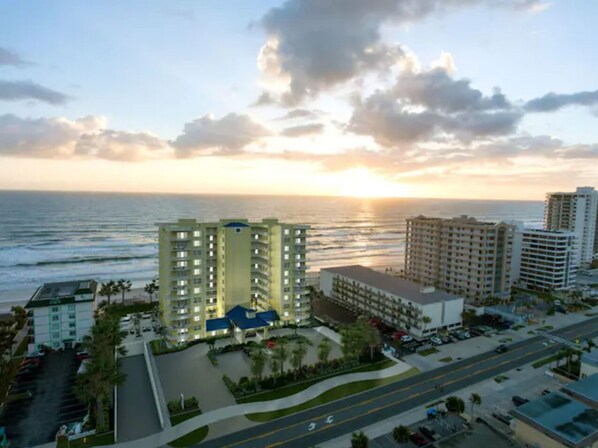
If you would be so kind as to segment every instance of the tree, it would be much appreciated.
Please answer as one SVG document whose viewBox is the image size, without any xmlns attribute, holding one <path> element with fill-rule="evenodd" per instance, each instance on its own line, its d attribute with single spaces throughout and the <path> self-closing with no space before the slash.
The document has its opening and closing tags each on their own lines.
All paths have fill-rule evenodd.
<svg viewBox="0 0 598 448">
<path fill-rule="evenodd" d="M 475 393 L 472 393 L 469 398 L 469 400 L 471 404 L 471 417 L 473 421 L 474 413 L 474 406 L 478 406 L 481 404 L 482 400 L 479 394 Z"/>
<path fill-rule="evenodd" d="M 156 279 L 154 277 L 151 282 L 146 284 L 144 288 L 144 290 L 149 296 L 149 302 L 152 303 L 153 299 L 153 295 L 158 291 L 159 287 L 158 287 Z"/>
<path fill-rule="evenodd" d="M 423 325 L 422 336 L 425 332 L 426 328 L 426 326 L 432 322 L 432 319 L 428 316 L 424 315 L 422 318 Z"/>
<path fill-rule="evenodd" d="M 142 318 L 141 313 L 134 313 L 133 316 L 133 322 L 136 334 L 136 335 L 140 335 L 141 333 L 141 322 Z"/>
<path fill-rule="evenodd" d="M 259 381 L 261 379 L 266 362 L 266 355 L 261 347 L 255 349 L 251 352 L 250 359 L 250 369 L 253 376 Z"/>
<path fill-rule="evenodd" d="M 327 338 L 323 338 L 318 345 L 317 349 L 317 353 L 318 361 L 323 365 L 327 362 L 331 351 L 331 346 L 330 342 Z"/>
<path fill-rule="evenodd" d="M 370 358 L 373 362 L 374 356 L 374 349 L 380 345 L 380 336 L 379 332 L 376 328 L 372 326 L 366 320 L 360 324 L 360 334 L 361 332 L 363 342 L 369 347 L 370 353 Z"/>
<path fill-rule="evenodd" d="M 286 343 L 284 340 L 280 340 L 276 346 L 273 351 L 272 358 L 274 360 L 276 360 L 280 369 L 281 376 L 284 372 L 284 364 L 288 357 L 289 353 L 286 347 Z"/>
<path fill-rule="evenodd" d="M 358 432 L 360 433 L 353 433 L 351 439 L 351 448 L 367 448 L 369 444 L 369 440 L 367 436 L 363 433 L 363 431 Z"/>
<path fill-rule="evenodd" d="M 11 311 L 15 317 L 16 321 L 19 328 L 22 328 L 27 320 L 27 310 L 26 310 L 21 306 L 16 305 L 18 306 L 13 306 L 11 307 Z"/>
<path fill-rule="evenodd" d="M 125 300 L 125 293 L 131 291 L 132 287 L 132 284 L 130 280 L 123 279 L 119 279 L 116 284 L 116 288 L 121 294 L 121 304 L 123 304 L 124 306 Z"/>
<path fill-rule="evenodd" d="M 300 340 L 293 349 L 291 353 L 291 363 L 295 371 L 295 379 L 297 375 L 297 372 L 302 366 L 303 361 L 307 353 L 306 340 Z"/>
<path fill-rule="evenodd" d="M 458 413 L 463 413 L 465 409 L 465 405 L 464 401 L 460 398 L 455 396 L 450 396 L 446 399 L 445 404 L 446 407 L 449 412 Z"/>
<path fill-rule="evenodd" d="M 596 345 L 591 338 L 586 338 L 586 350 L 589 354 L 591 352 L 593 347 L 596 347 Z"/>
<path fill-rule="evenodd" d="M 582 299 L 583 295 L 580 291 L 576 290 L 574 290 L 570 292 L 568 296 L 572 301 L 572 302 L 577 303 Z"/>
<path fill-rule="evenodd" d="M 99 291 L 99 295 L 107 298 L 108 305 L 110 305 L 112 296 L 118 293 L 118 288 L 114 281 L 110 281 L 106 283 L 102 283 Z"/>
<path fill-rule="evenodd" d="M 206 339 L 206 342 L 208 346 L 210 351 L 214 350 L 216 342 L 216 338 L 214 337 L 210 337 Z"/>
<path fill-rule="evenodd" d="M 393 435 L 394 440 L 399 444 L 405 443 L 409 441 L 409 437 L 411 432 L 409 428 L 403 425 L 399 425 L 394 428 L 392 433 Z"/>
</svg>

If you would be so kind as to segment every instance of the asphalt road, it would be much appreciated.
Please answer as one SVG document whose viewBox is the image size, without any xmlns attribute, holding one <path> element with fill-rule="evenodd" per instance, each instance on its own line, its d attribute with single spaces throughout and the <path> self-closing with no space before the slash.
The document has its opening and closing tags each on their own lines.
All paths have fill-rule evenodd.
<svg viewBox="0 0 598 448">
<path fill-rule="evenodd" d="M 317 407 L 199 444 L 201 448 L 235 447 L 239 448 L 292 447 L 307 448 L 357 430 L 422 405 L 446 395 L 550 355 L 560 349 L 560 343 L 547 348 L 543 346 L 544 338 L 537 336 L 508 346 L 510 350 L 502 354 L 488 352 L 391 384 L 373 389 Z M 598 333 L 598 317 L 584 322 L 550 332 L 571 340 L 597 337 Z M 443 390 L 438 390 L 435 386 L 441 386 Z"/>
</svg>

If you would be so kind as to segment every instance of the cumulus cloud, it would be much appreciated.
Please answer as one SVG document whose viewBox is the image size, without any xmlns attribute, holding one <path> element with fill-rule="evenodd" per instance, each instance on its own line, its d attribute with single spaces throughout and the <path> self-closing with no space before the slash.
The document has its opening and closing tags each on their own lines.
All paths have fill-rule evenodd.
<svg viewBox="0 0 598 448">
<path fill-rule="evenodd" d="M 8 65 L 18 67 L 22 67 L 27 65 L 31 65 L 31 63 L 23 59 L 16 53 L 7 49 L 0 47 L 0 65 Z"/>
<path fill-rule="evenodd" d="M 102 117 L 88 116 L 75 120 L 70 120 L 63 118 L 40 118 L 36 119 L 24 118 L 10 114 L 0 116 L 0 154 L 6 156 L 49 158 L 61 158 L 73 156 L 75 146 L 80 136 L 87 133 L 96 132 L 105 126 L 105 121 Z"/>
<path fill-rule="evenodd" d="M 183 133 L 171 142 L 179 157 L 189 157 L 195 155 L 226 155 L 239 154 L 245 146 L 272 134 L 269 130 L 246 115 L 231 113 L 221 118 L 217 119 L 210 115 L 206 115 L 184 125 Z"/>
<path fill-rule="evenodd" d="M 533 99 L 527 102 L 524 107 L 528 112 L 550 112 L 555 111 L 567 106 L 573 105 L 590 106 L 594 106 L 598 105 L 598 90 L 594 91 L 585 91 L 568 94 L 557 94 L 552 92 L 538 98 Z"/>
<path fill-rule="evenodd" d="M 380 28 L 384 23 L 399 24 L 417 21 L 433 13 L 445 11 L 452 8 L 479 3 L 487 3 L 492 5 L 531 9 L 539 1 L 531 0 L 493 0 L 486 2 L 479 0 L 378 0 L 365 2 L 361 0 L 287 0 L 281 6 L 270 9 L 260 22 L 267 35 L 267 40 L 258 57 L 258 67 L 271 79 L 278 79 L 288 86 L 282 98 L 284 104 L 293 105 L 308 97 L 312 97 L 324 90 L 358 77 L 373 70 L 386 69 L 400 61 L 406 55 L 404 50 L 399 44 L 385 44 L 381 39 Z"/>
<path fill-rule="evenodd" d="M 311 123 L 313 124 L 300 125 L 286 128 L 282 131 L 281 135 L 288 137 L 299 137 L 312 135 L 321 133 L 324 129 L 324 125 L 319 123 Z"/>
<path fill-rule="evenodd" d="M 24 118 L 9 114 L 0 116 L 0 156 L 61 159 L 80 158 L 93 158 L 117 161 L 139 161 L 156 156 L 171 156 L 172 152 L 168 150 L 167 143 L 157 137 L 147 133 L 134 133 L 105 129 L 107 123 L 105 118 L 91 115 L 75 120 L 71 120 L 64 118 L 40 118 L 36 119 Z"/>
<path fill-rule="evenodd" d="M 310 110 L 306 109 L 294 109 L 287 112 L 284 116 L 277 118 L 280 120 L 304 119 L 310 119 L 317 118 L 318 115 L 314 112 Z"/>
<path fill-rule="evenodd" d="M 272 93 L 267 91 L 262 91 L 256 100 L 251 106 L 254 107 L 268 106 L 269 105 L 276 104 L 277 101 Z"/>
<path fill-rule="evenodd" d="M 14 101 L 17 100 L 36 100 L 48 103 L 54 105 L 61 105 L 67 102 L 69 98 L 67 95 L 40 85 L 28 80 L 8 81 L 0 80 L 0 100 Z"/>
<path fill-rule="evenodd" d="M 498 88 L 491 96 L 484 96 L 481 91 L 471 87 L 471 81 L 467 79 L 453 79 L 444 68 L 435 68 L 428 71 L 417 73 L 406 72 L 401 75 L 397 81 L 393 93 L 399 98 L 405 99 L 412 104 L 424 106 L 429 109 L 442 111 L 451 113 L 461 111 L 472 110 L 508 109 L 512 106 Z"/>
<path fill-rule="evenodd" d="M 135 133 L 111 130 L 105 130 L 95 133 L 81 134 L 75 146 L 74 154 L 84 156 L 115 161 L 126 161 L 131 162 L 145 160 L 149 158 L 166 155 L 168 148 L 167 142 L 155 136 L 148 133 Z"/>
</svg>

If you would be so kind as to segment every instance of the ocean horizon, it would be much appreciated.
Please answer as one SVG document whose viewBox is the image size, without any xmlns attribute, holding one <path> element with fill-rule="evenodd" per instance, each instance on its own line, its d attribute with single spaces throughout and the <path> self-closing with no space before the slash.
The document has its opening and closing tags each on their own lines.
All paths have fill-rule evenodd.
<svg viewBox="0 0 598 448">
<path fill-rule="evenodd" d="M 487 221 L 520 220 L 530 227 L 541 228 L 543 216 L 543 201 L 398 198 L 366 198 L 315 196 L 208 195 L 204 194 L 29 191 L 7 190 L 0 193 L 0 303 L 26 299 L 41 283 L 86 278 L 93 278 L 99 281 L 122 278 L 130 279 L 137 288 L 157 275 L 157 223 L 185 218 L 195 218 L 201 221 L 214 221 L 226 218 L 246 218 L 250 220 L 275 217 L 284 222 L 303 223 L 311 226 L 308 242 L 308 265 L 312 272 L 324 267 L 352 264 L 398 269 L 403 265 L 405 228 L 405 219 L 419 215 L 446 217 L 468 215 Z"/>
</svg>

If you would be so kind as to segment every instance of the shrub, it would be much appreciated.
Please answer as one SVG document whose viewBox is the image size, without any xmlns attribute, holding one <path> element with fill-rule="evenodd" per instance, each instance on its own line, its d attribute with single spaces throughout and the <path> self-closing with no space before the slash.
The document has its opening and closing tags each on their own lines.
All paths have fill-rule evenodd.
<svg viewBox="0 0 598 448">
<path fill-rule="evenodd" d="M 212 364 L 212 365 L 217 366 L 218 366 L 218 361 L 214 352 L 214 350 L 210 350 L 207 355 L 208 358 Z"/>
</svg>

